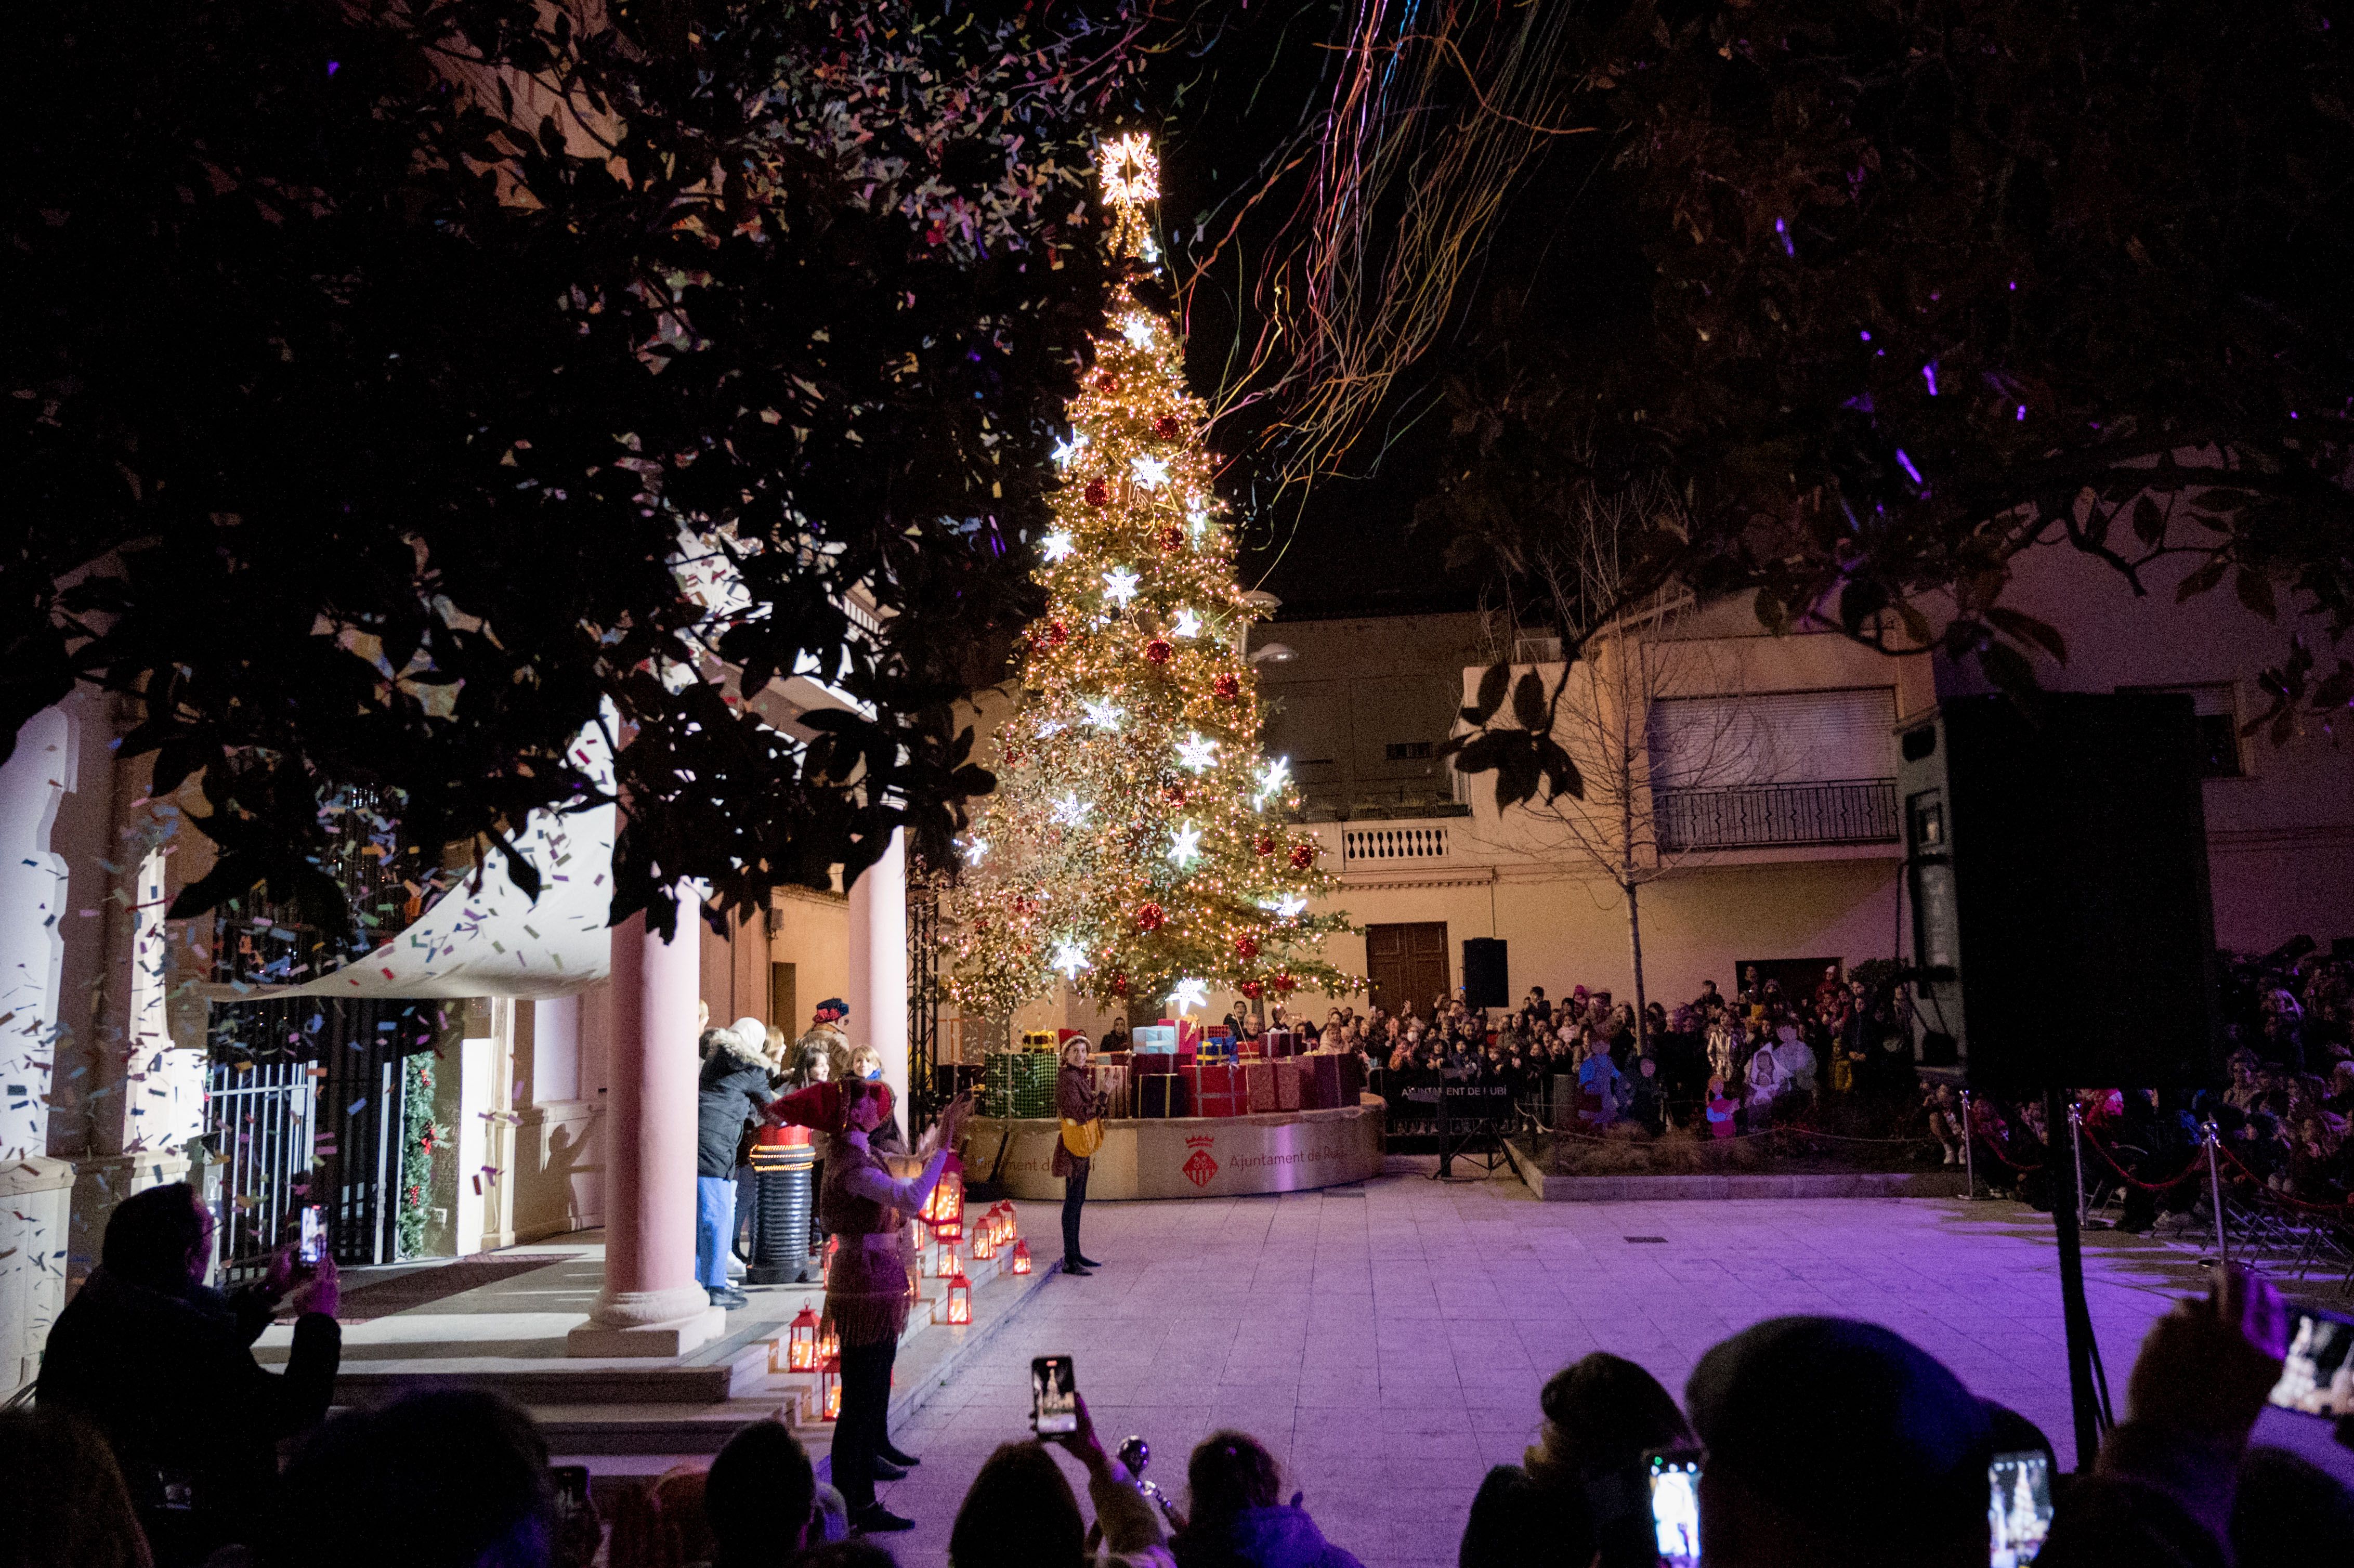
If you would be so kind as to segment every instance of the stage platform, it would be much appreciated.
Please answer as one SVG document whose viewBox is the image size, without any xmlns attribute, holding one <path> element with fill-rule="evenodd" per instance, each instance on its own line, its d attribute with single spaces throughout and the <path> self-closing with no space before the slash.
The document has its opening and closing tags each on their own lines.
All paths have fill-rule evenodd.
<svg viewBox="0 0 2354 1568">
<path fill-rule="evenodd" d="M 1094 1157 L 1087 1192 L 1090 1200 L 1182 1199 L 1281 1193 L 1362 1181 L 1382 1173 L 1385 1103 L 1367 1094 L 1355 1107 L 1224 1117 L 1107 1120 L 1102 1146 Z M 966 1124 L 961 1151 L 970 1181 L 994 1180 L 1015 1199 L 1060 1199 L 1063 1184 L 1050 1167 L 1060 1128 L 1058 1120 L 973 1118 Z"/>
</svg>

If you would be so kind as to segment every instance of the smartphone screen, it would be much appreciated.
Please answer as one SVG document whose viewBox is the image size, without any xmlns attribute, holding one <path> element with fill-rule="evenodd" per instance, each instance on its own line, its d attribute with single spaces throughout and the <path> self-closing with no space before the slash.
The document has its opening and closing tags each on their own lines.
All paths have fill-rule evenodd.
<svg viewBox="0 0 2354 1568">
<path fill-rule="evenodd" d="M 324 1234 L 323 1207 L 316 1205 L 307 1205 L 301 1210 L 301 1231 L 298 1250 L 299 1262 L 307 1266 L 316 1266 L 323 1255 Z"/>
<path fill-rule="evenodd" d="M 1649 1464 L 1650 1506 L 1659 1568 L 1698 1568 L 1702 1561 L 1698 1495 L 1701 1464 L 1697 1455 L 1676 1453 L 1651 1454 Z"/>
<path fill-rule="evenodd" d="M 2034 1560 L 2049 1532 L 2053 1514 L 2048 1456 L 2039 1449 L 1996 1454 L 1988 1467 L 1991 1568 L 2021 1568 Z"/>
<path fill-rule="evenodd" d="M 560 1520 L 585 1514 L 589 1509 L 589 1475 L 586 1466 L 550 1466 L 549 1473 L 555 1495 L 556 1510 Z"/>
<path fill-rule="evenodd" d="M 2280 1376 L 2267 1399 L 2279 1408 L 2335 1418 L 2354 1414 L 2354 1322 L 2310 1311 L 2300 1311 Z"/>
<path fill-rule="evenodd" d="M 1041 1436 L 1073 1434 L 1078 1427 L 1074 1362 L 1068 1355 L 1034 1358 L 1032 1370 L 1034 1404 L 1032 1421 L 1034 1431 Z"/>
</svg>

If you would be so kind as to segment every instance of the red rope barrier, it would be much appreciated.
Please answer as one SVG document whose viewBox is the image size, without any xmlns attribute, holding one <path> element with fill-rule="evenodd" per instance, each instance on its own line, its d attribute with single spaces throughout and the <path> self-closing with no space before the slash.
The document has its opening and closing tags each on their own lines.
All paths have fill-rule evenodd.
<svg viewBox="0 0 2354 1568">
<path fill-rule="evenodd" d="M 2288 1196 L 2269 1187 L 2264 1180 L 2245 1164 L 2229 1147 L 2219 1142 L 2217 1146 L 2224 1158 L 2255 1186 L 2261 1200 L 2300 1211 L 2335 1215 L 2340 1218 L 2354 1219 L 2354 1193 L 2336 1204 L 2316 1203 Z"/>
<path fill-rule="evenodd" d="M 1983 1144 L 1999 1161 L 2013 1170 L 2023 1173 L 2040 1171 L 2045 1168 L 2044 1163 L 2022 1164 L 2011 1159 L 1984 1131 L 1974 1135 L 1978 1142 Z"/>
<path fill-rule="evenodd" d="M 2166 1192 L 2199 1175 L 2203 1161 L 2196 1156 L 2185 1170 L 2175 1177 L 2162 1182 L 2150 1182 L 2137 1178 L 2128 1171 L 2085 1128 L 2084 1140 L 2118 1177 L 2134 1188 L 2153 1192 Z"/>
</svg>

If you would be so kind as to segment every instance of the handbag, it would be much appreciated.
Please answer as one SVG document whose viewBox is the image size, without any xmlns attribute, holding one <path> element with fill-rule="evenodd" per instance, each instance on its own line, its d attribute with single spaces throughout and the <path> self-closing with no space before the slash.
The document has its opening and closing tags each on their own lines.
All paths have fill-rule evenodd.
<svg viewBox="0 0 2354 1568">
<path fill-rule="evenodd" d="M 1066 1118 L 1061 1120 L 1061 1139 L 1064 1147 L 1074 1158 L 1089 1159 L 1100 1148 L 1104 1136 L 1102 1120 L 1097 1118 L 1082 1123 Z"/>
</svg>

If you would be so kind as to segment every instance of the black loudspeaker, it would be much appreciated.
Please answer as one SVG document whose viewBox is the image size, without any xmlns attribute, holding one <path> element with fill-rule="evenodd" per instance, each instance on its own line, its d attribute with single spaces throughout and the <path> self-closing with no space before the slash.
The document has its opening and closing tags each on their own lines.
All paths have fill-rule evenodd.
<svg viewBox="0 0 2354 1568">
<path fill-rule="evenodd" d="M 1463 944 L 1461 969 L 1463 996 L 1466 1005 L 1474 1008 L 1510 1007 L 1507 944 L 1502 938 L 1465 938 Z"/>
<path fill-rule="evenodd" d="M 1899 787 L 1914 920 L 1916 1046 L 1923 1073 L 2006 1094 L 2055 1087 L 2205 1086 L 2219 1080 L 2221 1036 L 2197 728 L 2187 694 L 2046 695 L 2029 713 L 2004 696 L 1955 698 L 1900 732 Z"/>
</svg>

